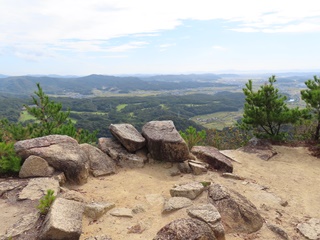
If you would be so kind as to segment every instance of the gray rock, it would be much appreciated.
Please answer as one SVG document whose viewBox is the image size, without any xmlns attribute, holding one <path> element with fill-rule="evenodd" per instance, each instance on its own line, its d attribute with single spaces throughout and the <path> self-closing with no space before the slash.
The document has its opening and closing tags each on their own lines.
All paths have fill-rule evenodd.
<svg viewBox="0 0 320 240">
<path fill-rule="evenodd" d="M 37 211 L 34 211 L 24 216 L 16 222 L 13 226 L 8 229 L 5 236 L 7 237 L 6 239 L 14 237 L 16 237 L 33 228 L 34 226 L 35 228 L 36 222 L 37 222 L 40 215 L 39 214 Z"/>
<path fill-rule="evenodd" d="M 110 214 L 113 216 L 122 217 L 128 217 L 132 218 L 133 216 L 133 214 L 132 209 L 126 208 L 116 208 L 111 211 L 110 210 Z"/>
<path fill-rule="evenodd" d="M 189 164 L 191 168 L 194 175 L 199 175 L 204 174 L 208 172 L 208 170 L 204 164 L 199 163 L 191 161 L 189 161 Z"/>
<path fill-rule="evenodd" d="M 251 233 L 257 231 L 262 227 L 263 223 L 263 219 L 258 212 L 257 208 L 246 198 L 240 194 L 219 184 L 215 184 L 209 187 L 208 196 L 208 200 L 217 208 L 221 215 L 224 226 L 227 233 L 237 232 L 238 233 Z"/>
<path fill-rule="evenodd" d="M 235 174 L 231 173 L 222 173 L 222 177 L 236 180 L 245 180 L 245 178 Z"/>
<path fill-rule="evenodd" d="M 49 239 L 56 240 L 66 239 L 71 240 L 79 240 L 82 230 L 82 216 L 84 208 L 83 204 L 75 201 L 63 199 L 64 198 L 57 198 L 51 206 L 50 210 L 45 219 L 39 234 L 41 240 L 45 240 Z"/>
<path fill-rule="evenodd" d="M 161 229 L 159 231 L 155 237 L 154 236 L 153 240 L 207 240 L 216 240 L 216 238 L 213 232 L 209 226 L 209 225 L 202 221 L 195 219 L 177 219 L 168 224 Z"/>
<path fill-rule="evenodd" d="M 298 224 L 297 227 L 301 234 L 308 239 L 313 240 L 319 240 L 320 238 L 320 219 L 316 218 L 312 218 L 307 221 L 303 223 Z"/>
<path fill-rule="evenodd" d="M 22 185 L 22 182 L 21 181 L 11 180 L 8 180 L 0 182 L 0 197 L 5 193 L 14 189 Z"/>
<path fill-rule="evenodd" d="M 162 161 L 177 162 L 181 162 L 187 160 L 189 157 L 189 150 L 187 145 L 176 129 L 172 121 L 152 121 L 145 124 L 142 129 L 142 135 L 146 138 L 147 142 L 147 147 L 150 154 L 153 159 Z"/>
<path fill-rule="evenodd" d="M 205 187 L 202 183 L 198 182 L 192 182 L 188 183 L 175 185 L 171 190 L 170 188 L 170 195 L 173 197 L 184 197 L 188 198 L 192 200 L 199 196 L 205 189 Z"/>
<path fill-rule="evenodd" d="M 37 156 L 31 155 L 26 159 L 21 167 L 19 174 L 20 179 L 21 178 L 36 177 L 45 177 L 52 176 L 54 169 L 42 158 Z"/>
<path fill-rule="evenodd" d="M 188 198 L 182 197 L 173 197 L 171 198 L 170 198 L 166 201 L 165 202 L 163 210 L 163 212 L 169 212 L 173 211 L 190 206 L 192 205 L 192 201 Z"/>
<path fill-rule="evenodd" d="M 55 174 L 54 172 L 53 178 L 59 182 L 60 186 L 65 184 L 67 180 L 65 174 L 62 172 L 56 172 Z"/>
<path fill-rule="evenodd" d="M 20 192 L 18 196 L 18 200 L 23 200 L 27 199 L 34 200 L 38 200 L 44 196 L 46 194 L 48 189 L 50 189 L 54 191 L 54 196 L 56 196 L 60 189 L 59 183 L 57 180 L 50 178 L 32 178 L 34 179 L 30 179 L 26 187 Z"/>
<path fill-rule="evenodd" d="M 68 136 L 60 135 L 50 135 L 48 136 L 19 141 L 14 145 L 16 153 L 24 159 L 25 159 L 32 155 L 38 156 L 46 160 L 50 166 L 54 167 L 54 169 L 65 172 L 66 177 L 70 182 L 78 184 L 82 184 L 86 183 L 89 173 L 88 159 L 86 155 L 80 147 L 76 140 Z"/>
<path fill-rule="evenodd" d="M 116 166 L 113 160 L 106 154 L 99 149 L 89 144 L 85 143 L 80 145 L 81 149 L 86 153 L 89 160 L 90 170 L 90 171 L 94 177 L 96 177 L 113 174 L 116 172 Z"/>
<path fill-rule="evenodd" d="M 277 226 L 271 224 L 267 224 L 267 227 L 276 234 L 283 239 L 288 240 L 289 238 L 287 234 L 284 230 Z"/>
<path fill-rule="evenodd" d="M 198 159 L 207 163 L 213 168 L 223 172 L 231 172 L 233 171 L 233 167 L 232 163 L 228 157 L 219 152 L 219 150 L 213 147 L 209 146 L 194 146 L 191 150 L 192 154 L 194 154 Z"/>
<path fill-rule="evenodd" d="M 108 127 L 112 135 L 117 139 L 118 139 L 121 144 L 130 152 L 135 152 L 140 149 L 144 147 L 146 143 L 145 138 L 130 124 L 112 124 Z"/>
<path fill-rule="evenodd" d="M 191 167 L 189 165 L 189 161 L 187 160 L 185 161 L 177 164 L 179 165 L 177 166 L 180 172 L 183 173 L 191 173 L 192 171 Z"/>
<path fill-rule="evenodd" d="M 84 214 L 88 217 L 96 220 L 106 213 L 106 212 L 115 207 L 115 204 L 113 203 L 101 202 L 97 203 L 93 202 L 95 203 L 90 203 L 85 205 L 84 212 Z"/>
<path fill-rule="evenodd" d="M 188 215 L 193 218 L 196 218 L 207 223 L 211 228 L 214 233 L 216 238 L 219 240 L 224 240 L 225 238 L 225 233 L 224 228 L 221 221 L 221 216 L 217 209 L 211 204 L 202 204 L 204 205 L 199 205 L 192 207 L 188 209 L 187 210 Z"/>
<path fill-rule="evenodd" d="M 142 168 L 147 160 L 147 156 L 142 154 L 141 152 L 138 154 L 133 154 L 128 152 L 119 142 L 114 139 L 108 138 L 99 138 L 98 143 L 99 143 L 98 147 L 104 152 L 108 154 L 116 163 L 118 165 L 122 167 L 137 168 Z"/>
</svg>

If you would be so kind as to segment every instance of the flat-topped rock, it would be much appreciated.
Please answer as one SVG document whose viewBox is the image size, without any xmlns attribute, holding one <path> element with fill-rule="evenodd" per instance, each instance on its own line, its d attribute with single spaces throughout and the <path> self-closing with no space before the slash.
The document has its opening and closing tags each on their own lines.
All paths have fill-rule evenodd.
<svg viewBox="0 0 320 240">
<path fill-rule="evenodd" d="M 130 124 L 112 124 L 108 127 L 112 135 L 130 152 L 134 152 L 144 147 L 146 143 L 145 138 L 139 133 L 135 127 Z"/>
<path fill-rule="evenodd" d="M 219 150 L 213 147 L 209 146 L 193 146 L 191 150 L 192 154 L 193 154 L 199 159 L 209 164 L 213 168 L 223 172 L 228 172 L 232 173 L 233 171 L 233 165 L 228 157 L 219 152 Z"/>
<path fill-rule="evenodd" d="M 191 183 L 179 184 L 175 185 L 171 190 L 170 188 L 170 195 L 173 197 L 184 197 L 188 198 L 192 200 L 196 198 L 205 190 L 205 186 L 202 183 L 198 182 L 189 182 Z"/>
<path fill-rule="evenodd" d="M 145 124 L 142 129 L 142 135 L 146 138 L 147 142 L 147 147 L 150 154 L 153 159 L 162 161 L 177 162 L 183 162 L 189 158 L 189 150 L 187 144 L 176 129 L 174 125 L 173 121 L 152 121 Z"/>
<path fill-rule="evenodd" d="M 27 159 L 29 156 L 34 155 L 42 158 L 46 160 L 50 166 L 57 170 L 64 172 L 66 177 L 70 182 L 78 184 L 82 184 L 86 183 L 89 173 L 89 165 L 87 156 L 80 147 L 80 146 L 76 140 L 68 136 L 62 135 L 50 135 L 44 137 L 34 138 L 16 142 L 14 146 L 17 153 L 23 159 Z"/>
<path fill-rule="evenodd" d="M 192 201 L 188 198 L 184 197 L 173 197 L 171 198 L 170 198 L 166 201 L 165 202 L 163 209 L 164 214 L 166 212 L 176 211 L 174 210 L 176 210 L 187 207 L 192 205 Z"/>
</svg>

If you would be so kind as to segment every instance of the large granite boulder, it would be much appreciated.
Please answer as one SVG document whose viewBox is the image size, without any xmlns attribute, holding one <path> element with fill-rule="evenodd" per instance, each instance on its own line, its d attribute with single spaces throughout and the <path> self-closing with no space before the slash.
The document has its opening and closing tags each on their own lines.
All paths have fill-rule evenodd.
<svg viewBox="0 0 320 240">
<path fill-rule="evenodd" d="M 80 145 L 81 149 L 87 154 L 89 160 L 90 170 L 90 171 L 94 177 L 98 177 L 100 176 L 114 174 L 116 171 L 116 166 L 114 161 L 106 154 L 99 149 L 89 144 L 85 143 Z"/>
<path fill-rule="evenodd" d="M 146 138 L 147 142 L 147 147 L 150 154 L 153 159 L 163 161 L 178 162 L 182 162 L 189 159 L 189 150 L 187 144 L 176 129 L 172 121 L 152 121 L 145 124 L 142 129 L 142 135 Z"/>
<path fill-rule="evenodd" d="M 34 155 L 42 158 L 46 160 L 48 164 L 57 170 L 64 172 L 66 177 L 69 181 L 73 183 L 80 184 L 86 183 L 89 173 L 89 163 L 88 158 L 76 140 L 68 136 L 62 135 L 51 135 L 43 137 L 19 141 L 14 145 L 16 153 L 24 159 L 28 158 L 29 156 Z"/>
<path fill-rule="evenodd" d="M 221 215 L 222 221 L 226 231 L 226 233 L 230 233 L 234 232 L 241 233 L 251 233 L 257 231 L 262 227 L 263 223 L 263 219 L 258 212 L 257 208 L 246 198 L 237 192 L 226 188 L 219 184 L 214 184 L 209 187 L 208 194 L 208 198 L 209 202 L 215 206 L 218 210 Z"/>
<path fill-rule="evenodd" d="M 117 140 L 110 138 L 99 138 L 98 141 L 98 146 L 102 151 L 110 156 L 112 160 L 114 160 L 118 166 L 123 167 L 136 168 L 142 168 L 147 160 L 147 156 L 142 154 L 133 154 L 128 152 Z"/>
<path fill-rule="evenodd" d="M 41 240 L 48 240 L 46 239 L 57 240 L 67 239 L 70 240 L 79 240 L 82 230 L 82 217 L 84 209 L 84 204 L 74 201 L 61 198 L 57 198 L 51 206 L 50 210 L 45 219 L 39 234 Z"/>
<path fill-rule="evenodd" d="M 173 221 L 162 228 L 153 239 L 154 240 L 187 240 L 185 239 L 192 240 L 216 240 L 216 238 L 214 234 L 209 225 L 202 221 L 195 219 L 190 219 L 178 219 Z"/>
<path fill-rule="evenodd" d="M 203 161 L 209 164 L 213 168 L 223 172 L 233 172 L 233 166 L 229 158 L 219 152 L 219 150 L 213 147 L 209 146 L 193 146 L 191 150 L 192 154 L 194 154 L 198 159 Z"/>
<path fill-rule="evenodd" d="M 144 147 L 146 143 L 145 139 L 131 124 L 112 124 L 108 127 L 112 135 L 130 152 L 135 152 L 140 149 Z"/>
</svg>

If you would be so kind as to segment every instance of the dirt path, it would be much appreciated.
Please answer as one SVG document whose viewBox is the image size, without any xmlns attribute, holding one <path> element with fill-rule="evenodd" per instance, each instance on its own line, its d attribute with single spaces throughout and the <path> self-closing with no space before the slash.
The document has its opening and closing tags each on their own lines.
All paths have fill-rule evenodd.
<svg viewBox="0 0 320 240">
<path fill-rule="evenodd" d="M 268 161 L 259 160 L 255 155 L 237 151 L 226 151 L 224 153 L 242 163 L 234 163 L 234 173 L 246 178 L 244 181 L 234 180 L 222 178 L 219 173 L 213 172 L 198 176 L 187 174 L 172 177 L 170 173 L 176 169 L 175 165 L 164 163 L 148 165 L 141 169 L 120 169 L 118 174 L 101 178 L 90 178 L 88 183 L 76 189 L 82 192 L 87 200 L 96 202 L 103 201 L 114 202 L 117 207 L 126 207 L 138 210 L 142 208 L 146 211 L 134 214 L 133 218 L 121 218 L 112 216 L 108 213 L 94 222 L 84 216 L 83 223 L 83 233 L 80 239 L 90 236 L 106 234 L 116 240 L 152 239 L 159 229 L 171 221 L 178 218 L 187 217 L 186 210 L 182 209 L 169 214 L 161 214 L 164 198 L 170 198 L 169 190 L 174 184 L 191 181 L 208 181 L 220 183 L 241 193 L 253 202 L 267 222 L 275 225 L 285 230 L 292 239 L 303 239 L 295 229 L 296 224 L 310 217 L 320 218 L 320 193 L 319 189 L 320 183 L 320 160 L 311 156 L 304 147 L 293 148 L 276 146 L 273 148 L 279 153 Z M 228 234 L 225 239 L 229 240 L 246 239 L 280 239 L 265 226 L 259 232 L 249 235 Z M 141 233 L 128 233 L 128 229 L 138 224 L 145 230 Z M 198 199 L 194 200 L 194 204 L 201 203 L 206 203 L 206 191 Z M 284 207 L 279 204 L 288 201 L 288 206 Z"/>
</svg>

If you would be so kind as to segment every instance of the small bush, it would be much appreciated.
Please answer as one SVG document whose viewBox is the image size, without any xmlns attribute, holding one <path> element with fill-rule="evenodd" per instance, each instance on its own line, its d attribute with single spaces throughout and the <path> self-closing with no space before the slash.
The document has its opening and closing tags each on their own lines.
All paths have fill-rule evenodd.
<svg viewBox="0 0 320 240">
<path fill-rule="evenodd" d="M 50 208 L 56 197 L 52 194 L 54 194 L 54 191 L 50 189 L 48 189 L 46 195 L 41 198 L 37 207 L 41 214 L 46 215 L 48 212 Z"/>
<path fill-rule="evenodd" d="M 21 159 L 20 157 L 16 155 L 16 153 L 14 149 L 14 145 L 15 144 L 11 143 L 0 142 L 0 173 L 17 172 L 19 172 L 21 167 Z"/>
<path fill-rule="evenodd" d="M 206 134 L 205 130 L 199 131 L 197 132 L 195 128 L 191 126 L 189 126 L 189 128 L 184 131 L 186 132 L 179 131 L 179 132 L 182 137 L 186 142 L 190 150 L 193 146 L 197 145 L 201 145 L 204 144 L 205 138 L 206 138 Z"/>
</svg>

